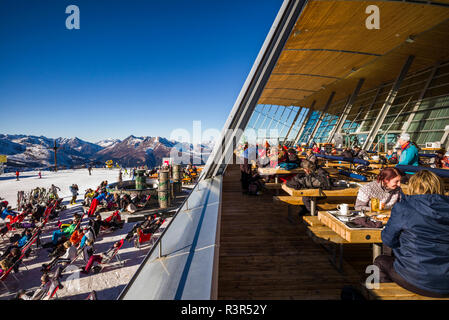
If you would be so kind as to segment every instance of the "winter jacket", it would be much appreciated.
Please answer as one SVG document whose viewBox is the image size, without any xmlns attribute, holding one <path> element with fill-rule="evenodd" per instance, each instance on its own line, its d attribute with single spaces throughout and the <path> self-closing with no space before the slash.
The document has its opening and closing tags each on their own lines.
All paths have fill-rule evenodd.
<svg viewBox="0 0 449 320">
<path fill-rule="evenodd" d="M 77 225 L 78 224 L 71 224 L 71 225 L 63 229 L 62 230 L 63 234 L 67 236 L 67 235 L 71 235 L 74 231 Z"/>
<path fill-rule="evenodd" d="M 417 147 L 413 144 L 409 143 L 407 147 L 403 150 L 402 150 L 399 162 L 398 164 L 401 165 L 410 165 L 417 166 L 419 165 L 418 160 L 418 151 Z"/>
<path fill-rule="evenodd" d="M 95 200 L 96 198 L 98 202 L 101 202 L 102 200 L 106 200 L 106 195 L 105 193 L 101 193 L 100 195 L 95 198 Z"/>
<path fill-rule="evenodd" d="M 393 207 L 390 218 L 382 233 L 382 240 L 384 244 L 392 248 L 396 258 L 393 266 L 396 272 L 412 285 L 425 290 L 442 294 L 449 294 L 449 197 L 435 194 L 419 195 L 406 196 Z"/>
<path fill-rule="evenodd" d="M 17 214 L 11 210 L 5 209 L 4 209 L 1 215 L 1 218 L 4 219 L 9 215 L 11 216 L 15 216 Z"/>
<path fill-rule="evenodd" d="M 298 164 L 294 162 L 282 162 L 284 163 L 280 163 L 277 167 L 281 169 L 288 170 L 292 170 L 298 167 Z"/>
<path fill-rule="evenodd" d="M 73 232 L 70 238 L 71 244 L 77 246 L 81 241 L 84 236 L 84 234 L 79 230 Z"/>
<path fill-rule="evenodd" d="M 64 259 L 70 259 L 68 260 L 72 261 L 76 258 L 77 254 L 77 248 L 74 246 L 72 246 L 68 248 L 65 253 L 61 258 Z"/>
<path fill-rule="evenodd" d="M 31 237 L 32 236 L 24 235 L 23 238 L 22 236 L 18 242 L 18 247 L 21 248 L 28 242 Z"/>
<path fill-rule="evenodd" d="M 295 176 L 286 183 L 288 187 L 293 188 L 297 190 L 302 189 L 314 189 L 318 188 L 327 189 L 331 189 L 331 182 L 328 173 L 324 169 L 320 168 L 314 172 L 310 174 L 300 173 Z"/>
</svg>

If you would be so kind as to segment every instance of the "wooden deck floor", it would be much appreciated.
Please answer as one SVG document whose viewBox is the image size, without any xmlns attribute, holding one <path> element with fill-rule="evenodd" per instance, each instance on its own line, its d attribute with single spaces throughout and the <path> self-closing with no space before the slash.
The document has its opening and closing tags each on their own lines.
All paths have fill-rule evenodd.
<svg viewBox="0 0 449 320">
<path fill-rule="evenodd" d="M 242 195 L 240 184 L 240 173 L 237 165 L 228 166 L 223 183 L 220 244 L 218 294 L 218 299 L 340 299 L 341 288 L 345 285 L 358 285 L 362 277 L 362 268 L 369 263 L 371 253 L 368 246 L 360 247 L 344 251 L 355 257 L 353 265 L 344 264 L 345 273 L 341 274 L 332 266 L 328 259 L 329 255 L 320 245 L 313 242 L 306 234 L 306 228 L 298 219 L 296 224 L 289 223 L 287 219 L 287 208 L 273 202 L 271 192 L 260 196 Z"/>
</svg>

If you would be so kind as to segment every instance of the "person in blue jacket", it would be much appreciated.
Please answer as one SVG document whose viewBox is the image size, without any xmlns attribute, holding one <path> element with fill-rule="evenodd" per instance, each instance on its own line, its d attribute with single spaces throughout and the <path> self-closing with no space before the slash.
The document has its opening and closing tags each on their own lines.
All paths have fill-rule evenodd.
<svg viewBox="0 0 449 320">
<path fill-rule="evenodd" d="M 393 206 L 390 219 L 381 234 L 383 244 L 393 249 L 394 257 L 380 254 L 373 263 L 379 268 L 380 282 L 394 282 L 405 289 L 423 296 L 438 298 L 449 297 L 449 197 L 444 195 L 444 183 L 438 176 L 427 170 L 422 170 L 411 177 L 409 181 L 409 194 Z"/>
<path fill-rule="evenodd" d="M 102 200 L 106 200 L 106 198 L 108 194 L 106 191 L 102 190 L 100 194 L 92 200 L 92 202 L 88 212 L 88 216 L 92 216 L 96 213 L 95 212 L 98 205 Z"/>
<path fill-rule="evenodd" d="M 1 214 L 1 218 L 4 219 L 5 219 L 9 216 L 13 217 L 16 216 L 17 213 L 12 210 L 11 207 L 12 206 L 9 206 L 3 210 Z"/>
<path fill-rule="evenodd" d="M 417 166 L 419 165 L 418 160 L 418 149 L 415 144 L 410 141 L 410 135 L 406 133 L 404 133 L 399 136 L 398 142 L 401 148 L 401 153 L 400 158 L 398 164 L 401 165 L 410 165 Z"/>
</svg>

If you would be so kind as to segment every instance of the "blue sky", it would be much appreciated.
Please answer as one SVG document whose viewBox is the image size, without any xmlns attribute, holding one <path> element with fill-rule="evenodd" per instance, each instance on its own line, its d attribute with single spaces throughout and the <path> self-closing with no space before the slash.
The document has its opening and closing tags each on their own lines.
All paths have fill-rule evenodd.
<svg viewBox="0 0 449 320">
<path fill-rule="evenodd" d="M 0 109 L 2 120 L 0 133 L 42 135 L 50 138 L 75 136 L 93 142 L 107 138 L 125 138 L 131 134 L 169 137 L 172 130 L 182 127 L 192 132 L 192 121 L 201 120 L 202 129 L 213 128 L 221 130 L 281 5 L 283 0 L 185 0 L 163 1 L 141 0 L 0 0 Z M 80 10 L 80 30 L 68 30 L 65 26 L 67 5 L 76 4 Z"/>
</svg>

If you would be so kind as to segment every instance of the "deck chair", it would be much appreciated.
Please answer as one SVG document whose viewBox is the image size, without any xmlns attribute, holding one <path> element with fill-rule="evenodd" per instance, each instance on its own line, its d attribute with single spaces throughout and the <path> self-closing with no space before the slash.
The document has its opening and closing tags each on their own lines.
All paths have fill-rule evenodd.
<svg viewBox="0 0 449 320">
<path fill-rule="evenodd" d="M 61 278 L 62 268 L 58 267 L 55 272 L 50 278 L 48 283 L 49 283 L 48 289 L 45 295 L 44 294 L 41 300 L 49 300 L 54 298 L 58 298 L 57 296 L 57 292 L 62 286 L 60 282 L 59 281 L 60 276 Z"/>
<path fill-rule="evenodd" d="M 95 290 L 94 290 L 83 300 L 97 300 L 97 294 Z"/>
<path fill-rule="evenodd" d="M 31 246 L 36 243 L 36 247 L 38 247 L 38 243 L 40 234 L 40 230 L 38 230 L 22 248 L 21 251 L 21 255 L 19 259 L 20 260 L 22 260 L 23 264 L 27 270 L 29 270 L 27 266 L 27 265 L 23 259 L 27 253 L 28 250 L 31 249 Z"/>
<path fill-rule="evenodd" d="M 0 276 L 0 280 L 6 289 L 8 292 L 9 290 L 9 289 L 6 284 L 6 280 L 13 270 L 17 263 L 19 263 L 21 259 L 19 259 L 16 263 L 7 270 Z M 15 275 L 13 272 L 12 275 L 17 282 L 19 282 L 19 280 Z"/>
<path fill-rule="evenodd" d="M 123 246 L 124 242 L 125 238 L 118 241 L 119 245 L 115 248 L 109 250 L 113 250 L 113 253 L 107 258 L 102 260 L 100 263 L 96 262 L 93 264 L 92 269 L 95 273 L 99 273 L 103 269 L 105 264 L 110 263 L 114 258 L 119 262 L 120 266 L 124 266 L 124 261 L 122 260 L 121 259 L 118 253 L 118 252 L 121 248 Z"/>
<path fill-rule="evenodd" d="M 114 250 L 113 254 L 108 258 L 110 259 L 103 260 L 102 263 L 110 263 L 114 258 L 118 261 L 120 265 L 123 265 L 124 263 L 121 259 L 118 253 L 118 252 L 121 248 L 123 246 L 124 242 L 125 239 L 121 239 L 120 241 L 119 239 L 119 244 L 116 248 L 112 249 Z"/>
<path fill-rule="evenodd" d="M 151 241 L 152 237 L 153 234 L 151 233 L 144 234 L 141 230 L 137 235 L 136 239 L 134 241 L 134 245 L 136 248 L 140 248 L 141 244 Z"/>
</svg>

